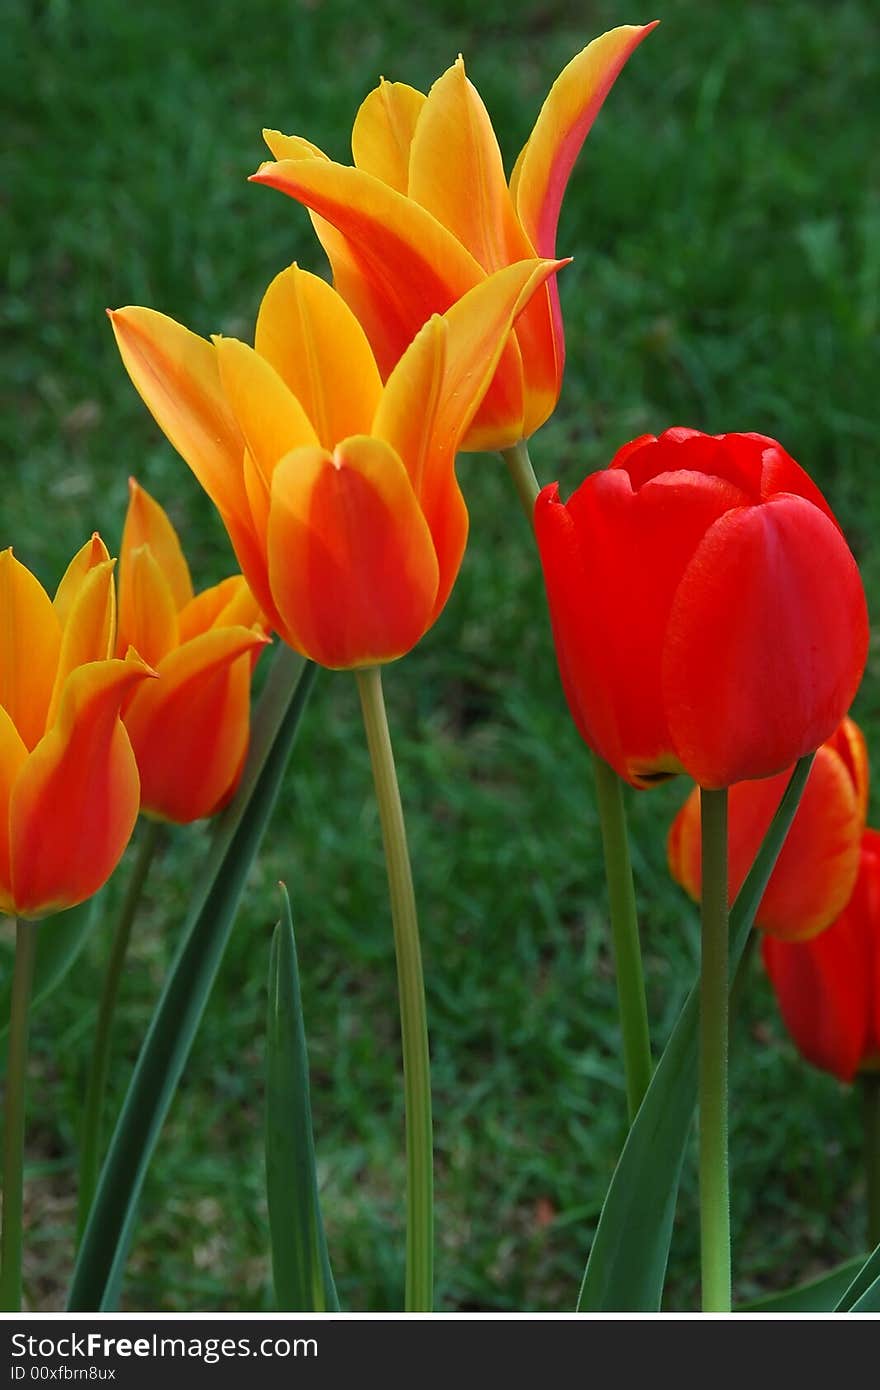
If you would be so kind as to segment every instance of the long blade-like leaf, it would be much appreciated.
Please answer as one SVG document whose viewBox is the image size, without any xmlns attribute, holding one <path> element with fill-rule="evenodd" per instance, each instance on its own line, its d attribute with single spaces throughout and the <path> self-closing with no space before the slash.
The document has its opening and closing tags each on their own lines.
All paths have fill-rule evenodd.
<svg viewBox="0 0 880 1390">
<path fill-rule="evenodd" d="M 748 1313 L 833 1312 L 841 1296 L 850 1285 L 864 1263 L 864 1256 L 859 1256 L 842 1263 L 818 1278 L 787 1289 L 779 1293 L 770 1294 L 736 1308 L 735 1312 Z"/>
<path fill-rule="evenodd" d="M 689 993 L 625 1143 L 606 1196 L 578 1299 L 578 1311 L 659 1311 L 661 1300 L 681 1170 L 696 1102 L 698 1061 L 699 986 L 695 984 Z M 812 754 L 798 762 L 750 872 L 742 886 L 730 915 L 731 979 L 743 952 L 756 912 L 799 803 L 812 761 Z"/>
<path fill-rule="evenodd" d="M 316 669 L 282 645 L 278 650 L 256 713 L 248 762 L 237 794 L 218 821 L 198 890 L 191 904 L 180 945 L 143 1044 L 107 1154 L 73 1274 L 68 1306 L 71 1311 L 106 1311 L 113 1307 L 136 1216 L 136 1207 L 150 1159 L 187 1060 L 231 931 L 247 873 L 269 820 Z"/>
<path fill-rule="evenodd" d="M 265 1129 L 267 1191 L 276 1305 L 280 1311 L 338 1311 L 339 1306 L 330 1266 L 318 1193 L 307 1054 L 295 938 L 287 889 L 282 884 L 283 912 L 273 936 L 270 959 L 267 1028 L 266 1124 Z"/>
<path fill-rule="evenodd" d="M 81 951 L 89 934 L 97 921 L 105 899 L 102 893 L 77 906 L 39 923 L 31 1012 L 41 1004 L 63 979 Z M 8 1031 L 11 999 L 12 964 L 10 955 L 9 971 L 0 984 L 0 1069 L 5 1065 L 5 1038 Z"/>
<path fill-rule="evenodd" d="M 880 1245 L 878 1245 L 855 1273 L 853 1278 L 843 1293 L 833 1310 L 838 1312 L 880 1310 L 880 1304 L 876 1300 L 880 1292 Z M 858 1306 L 866 1298 L 870 1301 L 863 1307 Z"/>
</svg>

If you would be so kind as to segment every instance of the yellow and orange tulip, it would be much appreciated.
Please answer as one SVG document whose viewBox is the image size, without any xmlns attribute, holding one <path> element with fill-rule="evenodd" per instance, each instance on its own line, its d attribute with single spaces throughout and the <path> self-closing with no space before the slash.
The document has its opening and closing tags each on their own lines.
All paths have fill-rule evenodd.
<svg viewBox="0 0 880 1390">
<path fill-rule="evenodd" d="M 342 298 L 324 281 L 293 266 L 276 276 L 261 302 L 254 349 L 232 338 L 206 341 L 156 311 L 132 306 L 110 314 L 125 366 L 150 411 L 218 507 L 247 581 L 274 630 L 296 650 L 327 668 L 356 668 L 387 662 L 407 653 L 440 615 L 459 569 L 469 521 L 454 469 L 456 452 L 494 372 L 514 320 L 561 263 L 528 259 L 483 280 L 443 315 L 428 319 L 384 384 L 364 331 Z"/>
<path fill-rule="evenodd" d="M 188 566 L 175 531 L 162 507 L 131 478 L 129 506 L 120 550 L 118 651 L 134 646 L 155 667 L 161 679 L 134 690 L 122 713 L 140 770 L 142 811 L 157 818 L 184 824 L 214 814 L 226 804 L 238 785 L 249 743 L 251 674 L 255 660 L 266 641 L 258 605 L 242 575 L 235 575 L 195 596 Z"/>
<path fill-rule="evenodd" d="M 262 164 L 252 180 L 278 189 L 307 206 L 333 270 L 335 285 L 364 326 L 384 380 L 389 374 L 422 324 L 433 313 L 443 313 L 460 297 L 498 269 L 530 256 L 555 257 L 556 230 L 564 191 L 576 157 L 611 86 L 635 48 L 655 25 L 617 27 L 593 41 L 565 67 L 550 91 L 508 183 L 495 133 L 483 102 L 466 75 L 461 58 L 436 81 L 427 96 L 403 83 L 382 81 L 361 105 L 352 130 L 353 167 L 335 163 L 306 139 L 273 131 L 263 132 L 275 160 Z M 562 316 L 554 278 L 530 301 L 504 350 L 493 381 L 465 437 L 464 449 L 502 449 L 530 436 L 552 413 L 560 395 L 565 355 Z"/>
<path fill-rule="evenodd" d="M 41 917 L 71 907 L 93 895 L 109 877 L 127 845 L 139 811 L 139 777 L 131 744 L 120 718 L 120 707 L 156 674 L 134 650 L 114 659 L 115 613 L 113 563 L 97 533 L 72 560 L 52 601 L 37 579 L 14 557 L 11 547 L 0 554 L 0 911 L 26 918 Z"/>
</svg>

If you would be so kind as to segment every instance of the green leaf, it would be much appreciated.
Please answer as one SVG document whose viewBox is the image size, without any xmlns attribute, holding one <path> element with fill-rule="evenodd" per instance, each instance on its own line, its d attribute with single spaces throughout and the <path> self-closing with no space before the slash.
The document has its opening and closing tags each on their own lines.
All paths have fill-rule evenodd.
<svg viewBox="0 0 880 1390">
<path fill-rule="evenodd" d="M 276 1304 L 279 1311 L 339 1311 L 339 1306 L 329 1260 L 319 1200 L 310 1098 L 308 1060 L 295 940 L 288 892 L 282 883 L 283 913 L 273 935 L 270 960 L 267 1029 L 267 1061 L 265 1138 L 267 1191 Z"/>
<path fill-rule="evenodd" d="M 103 895 L 99 894 L 86 902 L 39 923 L 37 928 L 38 940 L 31 1011 L 41 1004 L 62 981 L 82 949 L 89 934 L 98 920 Z M 12 953 L 9 953 L 9 969 L 0 985 L 0 1068 L 5 1069 L 5 1041 L 8 1030 L 11 999 L 12 967 Z"/>
<path fill-rule="evenodd" d="M 840 1298 L 834 1309 L 838 1312 L 857 1311 L 880 1311 L 880 1288 L 880 1245 L 878 1245 L 857 1271 L 853 1279 Z"/>
<path fill-rule="evenodd" d="M 699 984 L 693 985 L 631 1128 L 608 1189 L 578 1299 L 578 1311 L 658 1311 L 660 1307 L 681 1170 L 696 1102 L 698 1061 Z M 731 975 L 733 979 L 758 907 L 797 808 L 812 762 L 812 754 L 798 762 L 752 867 L 730 912 Z"/>
<path fill-rule="evenodd" d="M 146 1172 L 186 1062 L 231 931 L 247 874 L 269 821 L 301 716 L 317 670 L 284 646 L 279 646 L 255 715 L 248 761 L 236 796 L 218 819 L 213 839 L 181 936 L 181 944 L 170 970 L 140 1053 L 107 1154 L 77 1258 L 67 1307 L 72 1311 L 106 1311 L 114 1308 L 135 1221 L 137 1204 Z"/>
<path fill-rule="evenodd" d="M 834 1311 L 840 1298 L 864 1263 L 865 1257 L 859 1256 L 838 1265 L 820 1277 L 777 1293 L 770 1294 L 738 1307 L 734 1311 L 751 1313 L 828 1312 Z"/>
</svg>

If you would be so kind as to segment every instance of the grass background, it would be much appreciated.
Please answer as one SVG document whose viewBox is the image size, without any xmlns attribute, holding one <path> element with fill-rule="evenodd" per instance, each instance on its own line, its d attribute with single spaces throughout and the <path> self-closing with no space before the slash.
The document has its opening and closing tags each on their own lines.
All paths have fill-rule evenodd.
<svg viewBox="0 0 880 1390">
<path fill-rule="evenodd" d="M 2 351 L 3 537 L 50 586 L 93 527 L 117 546 L 131 472 L 171 511 L 200 587 L 230 571 L 226 538 L 190 473 L 160 436 L 123 374 L 102 309 L 108 304 L 149 303 L 202 332 L 249 335 L 263 286 L 289 260 L 325 269 L 303 209 L 244 180 L 262 158 L 261 126 L 302 133 L 344 160 L 353 113 L 380 73 L 425 88 L 462 50 L 511 164 L 555 75 L 581 46 L 610 25 L 656 17 L 616 3 L 374 0 L 215 0 L 209 11 L 174 0 L 7 0 L 0 74 L 9 251 Z M 880 582 L 876 425 L 880 233 L 874 7 L 869 0 L 748 0 L 738 7 L 663 0 L 660 25 L 619 78 L 578 162 L 565 203 L 558 248 L 576 257 L 562 284 L 570 361 L 560 410 L 532 443 L 538 475 L 569 490 L 631 436 L 679 422 L 710 430 L 754 429 L 779 437 L 827 491 L 862 566 L 872 611 Z M 624 1135 L 625 1111 L 596 823 L 587 757 L 564 711 L 528 532 L 498 459 L 471 455 L 460 462 L 473 533 L 460 580 L 438 627 L 385 678 L 421 905 L 434 1065 L 440 1308 L 565 1310 L 572 1306 L 601 1201 Z M 402 1296 L 403 1137 L 393 960 L 380 844 L 353 680 L 323 674 L 198 1041 L 147 1183 L 123 1304 L 130 1309 L 241 1310 L 271 1307 L 260 1135 L 265 987 L 277 878 L 286 878 L 295 903 L 313 1074 L 317 1142 L 330 1244 L 343 1307 L 399 1308 Z M 744 1298 L 818 1271 L 864 1244 L 857 1098 L 798 1061 L 756 967 L 736 1030 L 731 1121 L 736 1293 Z M 70 1270 L 76 1134 L 109 918 L 64 986 L 34 1017 L 29 1122 L 27 1304 L 36 1310 L 61 1307 Z M 662 1043 L 696 970 L 697 916 L 665 874 L 664 832 L 687 787 L 679 783 L 630 797 L 653 1030 Z M 118 1105 L 162 980 L 206 833 L 199 828 L 173 835 L 150 884 L 127 969 L 110 1092 Z M 686 1172 L 670 1265 L 668 1307 L 695 1307 L 698 1240 L 694 1164 Z M 875 748 L 880 725 L 876 648 L 856 710 Z"/>
</svg>

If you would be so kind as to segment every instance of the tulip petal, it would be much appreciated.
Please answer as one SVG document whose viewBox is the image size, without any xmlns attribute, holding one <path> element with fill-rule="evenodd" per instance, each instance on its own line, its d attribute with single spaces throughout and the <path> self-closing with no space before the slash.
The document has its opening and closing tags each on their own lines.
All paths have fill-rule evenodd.
<svg viewBox="0 0 880 1390">
<path fill-rule="evenodd" d="M 420 328 L 434 312 L 442 312 L 482 279 L 484 272 L 469 251 L 424 208 L 365 171 L 311 157 L 263 164 L 251 180 L 276 188 L 303 203 L 341 233 L 344 243 L 343 262 L 338 265 L 341 242 L 324 243 L 332 265 L 337 288 L 358 317 L 370 342 L 382 377 L 386 377 Z"/>
<path fill-rule="evenodd" d="M 131 646 L 151 665 L 157 666 L 161 659 L 179 644 L 179 627 L 175 600 L 165 574 L 149 545 L 143 545 L 125 555 L 125 566 L 120 575 L 119 596 L 119 630 L 117 651 L 121 653 Z"/>
<path fill-rule="evenodd" d="M 455 455 L 494 374 L 513 321 L 532 295 L 556 269 L 559 263 L 530 260 L 503 269 L 464 295 L 442 318 L 436 316 L 425 325 L 389 377 L 376 414 L 372 433 L 387 441 L 404 462 L 434 540 L 440 568 L 440 583 L 436 600 L 436 614 L 442 609 L 458 571 L 467 535 L 467 514 L 454 473 Z"/>
<path fill-rule="evenodd" d="M 863 826 L 867 818 L 869 786 L 869 773 L 867 748 L 864 736 L 859 726 L 848 716 L 841 723 L 838 728 L 826 742 L 826 746 L 832 748 L 842 760 L 852 780 Z"/>
<path fill-rule="evenodd" d="M 410 153 L 408 196 L 427 210 L 467 248 L 487 273 L 535 254 L 534 248 L 516 218 L 505 176 L 501 154 L 491 121 L 479 94 L 466 76 L 462 57 L 434 83 L 418 119 Z"/>
<path fill-rule="evenodd" d="M 357 437 L 341 442 L 333 455 L 318 449 L 299 449 L 277 467 L 273 479 L 268 544 L 270 578 L 273 596 L 285 623 L 282 635 L 301 653 L 329 668 L 347 668 L 394 660 L 414 646 L 431 622 L 438 585 L 438 564 L 431 535 L 402 462 L 390 446 L 380 439 Z"/>
<path fill-rule="evenodd" d="M 382 388 L 381 378 L 364 331 L 345 301 L 323 280 L 293 265 L 274 278 L 263 298 L 256 326 L 255 351 L 270 363 L 299 402 L 312 425 L 319 444 L 331 450 L 341 439 L 368 431 Z M 314 440 L 304 439 L 290 442 L 284 452 Z"/>
<path fill-rule="evenodd" d="M 113 655 L 116 632 L 116 597 L 113 573 L 116 561 L 108 559 L 95 566 L 85 574 L 76 591 L 64 626 L 54 686 L 46 721 L 47 729 L 51 727 L 56 717 L 62 692 L 70 673 L 77 667 L 86 663 L 106 660 Z"/>
<path fill-rule="evenodd" d="M 9 547 L 0 555 L 0 706 L 6 709 L 27 748 L 33 749 L 44 733 L 61 643 L 61 627 L 51 601 L 37 579 L 15 557 Z"/>
<path fill-rule="evenodd" d="M 207 630 L 168 654 L 158 665 L 159 680 L 141 684 L 126 709 L 124 720 L 140 770 L 142 808 L 157 817 L 181 824 L 214 814 L 232 793 L 240 774 L 248 744 L 251 665 L 250 654 L 266 644 L 262 633 L 243 627 L 229 627 Z"/>
<path fill-rule="evenodd" d="M 379 86 L 368 95 L 357 113 L 352 132 L 352 153 L 355 166 L 373 175 L 402 194 L 408 193 L 410 158 L 410 151 L 416 126 L 426 101 L 423 93 L 403 83 L 386 81 L 383 77 Z M 284 157 L 273 150 L 276 159 Z"/>
<path fill-rule="evenodd" d="M 220 376 L 224 391 L 244 437 L 250 455 L 269 490 L 273 472 L 280 459 L 292 450 L 305 446 L 315 446 L 318 442 L 315 431 L 302 405 L 271 364 L 246 344 L 231 338 L 217 338 L 215 342 Z"/>
<path fill-rule="evenodd" d="M 0 912 L 11 915 L 15 912 L 11 886 L 10 853 L 10 802 L 16 779 L 28 757 L 28 751 L 6 710 L 0 705 Z"/>
<path fill-rule="evenodd" d="M 519 218 L 536 251 L 543 256 L 554 256 L 560 207 L 570 173 L 583 143 L 615 79 L 636 47 L 656 26 L 656 22 L 643 26 L 620 26 L 595 39 L 566 66 L 554 83 L 517 163 L 511 185 Z"/>
<path fill-rule="evenodd" d="M 214 347 L 170 318 L 147 308 L 130 307 L 109 312 L 122 360 L 137 391 L 174 448 L 182 455 L 229 526 L 229 518 L 247 529 L 249 514 L 242 476 L 244 441 L 222 391 Z"/>
<path fill-rule="evenodd" d="M 180 610 L 193 598 L 193 588 L 189 570 L 177 533 L 165 511 L 134 479 L 129 478 L 129 504 L 124 527 L 120 553 L 120 577 L 124 578 L 128 555 L 143 545 L 148 545 L 165 579 L 172 596 L 176 610 Z"/>
<path fill-rule="evenodd" d="M 123 661 L 93 662 L 72 672 L 65 687 L 57 720 L 28 758 L 15 783 L 10 807 L 12 896 L 19 916 L 42 916 L 74 905 L 92 895 L 106 881 L 122 854 L 133 830 L 139 807 L 139 778 L 129 739 L 119 719 L 119 708 L 126 695 L 143 679 L 155 674 L 133 652 Z"/>
<path fill-rule="evenodd" d="M 98 532 L 94 532 L 90 538 L 72 559 L 56 591 L 53 601 L 55 612 L 63 629 L 80 586 L 91 569 L 107 561 L 110 557 L 106 547 Z M 109 651 L 104 655 L 112 655 Z"/>
<path fill-rule="evenodd" d="M 691 558 L 675 594 L 663 653 L 662 674 L 663 699 L 674 749 L 692 776 L 705 787 L 725 787 L 747 776 L 771 776 L 821 744 L 832 734 L 852 702 L 863 671 L 867 653 L 868 627 L 863 587 L 853 558 L 835 525 L 811 503 L 785 494 L 759 505 L 732 510 L 711 525 Z"/>
<path fill-rule="evenodd" d="M 178 616 L 179 626 L 179 638 L 181 645 L 213 628 L 239 626 L 250 628 L 259 623 L 262 615 L 258 604 L 243 575 L 233 575 L 196 595 Z"/>
<path fill-rule="evenodd" d="M 785 1025 L 804 1057 L 814 1065 L 833 1074 L 846 1083 L 854 1079 L 866 1047 L 870 984 L 856 926 L 847 912 L 830 927 L 809 941 L 792 943 L 765 936 L 761 944 L 764 964 L 771 978 Z"/>
</svg>

